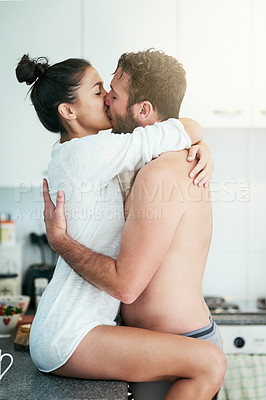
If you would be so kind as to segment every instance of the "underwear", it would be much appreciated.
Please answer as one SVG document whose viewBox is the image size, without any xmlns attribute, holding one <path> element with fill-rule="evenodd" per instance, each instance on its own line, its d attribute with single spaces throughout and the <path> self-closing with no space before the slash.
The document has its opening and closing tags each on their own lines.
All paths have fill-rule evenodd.
<svg viewBox="0 0 266 400">
<path fill-rule="evenodd" d="M 209 324 L 205 327 L 189 332 L 180 335 L 183 336 L 195 338 L 203 339 L 207 339 L 215 334 L 216 330 L 216 325 L 212 318 L 211 314 L 209 318 L 210 320 L 210 324 Z"/>
</svg>

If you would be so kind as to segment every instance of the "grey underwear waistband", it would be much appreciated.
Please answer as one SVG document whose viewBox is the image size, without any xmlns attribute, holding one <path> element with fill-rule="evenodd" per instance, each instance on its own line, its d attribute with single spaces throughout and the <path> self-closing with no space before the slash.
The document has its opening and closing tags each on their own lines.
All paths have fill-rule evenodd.
<svg viewBox="0 0 266 400">
<path fill-rule="evenodd" d="M 206 339 L 214 335 L 216 330 L 216 325 L 213 320 L 211 314 L 210 316 L 210 324 L 205 327 L 189 332 L 182 334 L 182 336 L 185 336 L 195 338 Z"/>
</svg>

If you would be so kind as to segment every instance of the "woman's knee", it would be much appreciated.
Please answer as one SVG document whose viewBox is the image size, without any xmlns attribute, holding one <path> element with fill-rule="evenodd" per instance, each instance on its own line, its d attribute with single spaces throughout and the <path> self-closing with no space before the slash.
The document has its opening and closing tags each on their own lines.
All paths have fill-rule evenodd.
<svg viewBox="0 0 266 400">
<path fill-rule="evenodd" d="M 219 390 L 223 382 L 227 367 L 227 360 L 224 353 L 222 351 L 217 345 L 213 345 L 209 356 L 207 359 L 208 376 L 211 384 L 212 384 L 217 391 Z"/>
</svg>

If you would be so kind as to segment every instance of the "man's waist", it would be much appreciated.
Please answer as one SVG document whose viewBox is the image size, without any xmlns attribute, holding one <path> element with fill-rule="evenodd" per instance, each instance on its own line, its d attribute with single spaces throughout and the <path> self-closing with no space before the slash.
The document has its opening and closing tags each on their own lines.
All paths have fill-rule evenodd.
<svg viewBox="0 0 266 400">
<path fill-rule="evenodd" d="M 210 323 L 209 318 L 209 314 L 203 310 L 196 312 L 192 312 L 184 307 L 182 311 L 171 311 L 165 309 L 161 310 L 156 310 L 156 312 L 146 312 L 143 308 L 140 308 L 141 312 L 132 311 L 123 305 L 122 310 L 122 317 L 125 324 L 131 326 L 163 332 L 178 334 L 182 334 L 200 329 L 206 327 Z"/>
</svg>

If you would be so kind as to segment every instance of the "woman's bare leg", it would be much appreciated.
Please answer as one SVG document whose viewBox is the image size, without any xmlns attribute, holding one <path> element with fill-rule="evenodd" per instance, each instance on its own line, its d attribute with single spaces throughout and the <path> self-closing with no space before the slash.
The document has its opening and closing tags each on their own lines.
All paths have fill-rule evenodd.
<svg viewBox="0 0 266 400">
<path fill-rule="evenodd" d="M 95 328 L 86 335 L 66 364 L 54 372 L 56 374 L 71 377 L 89 379 L 99 379 L 133 381 L 156 381 L 163 380 L 176 381 L 166 395 L 165 400 L 174 400 L 178 399 L 187 400 L 210 400 L 221 386 L 226 366 L 224 355 L 218 347 L 209 342 L 166 333 L 162 333 L 141 329 L 128 327 L 103 325 Z"/>
</svg>

